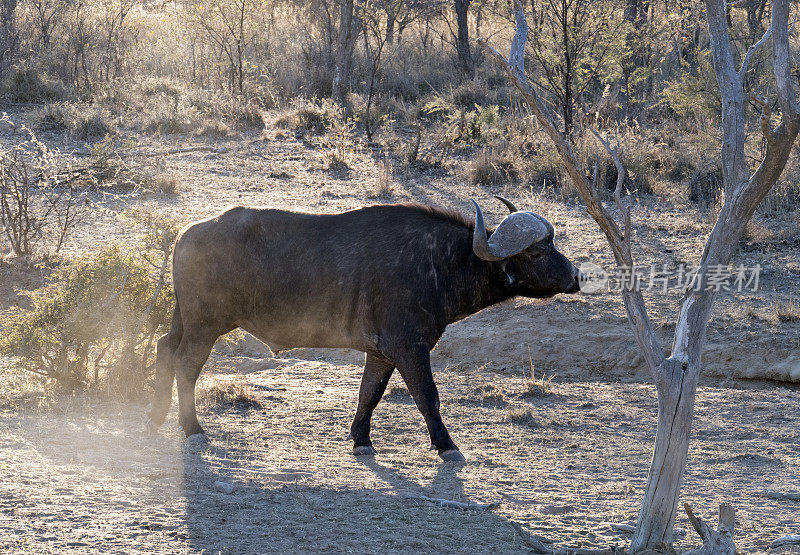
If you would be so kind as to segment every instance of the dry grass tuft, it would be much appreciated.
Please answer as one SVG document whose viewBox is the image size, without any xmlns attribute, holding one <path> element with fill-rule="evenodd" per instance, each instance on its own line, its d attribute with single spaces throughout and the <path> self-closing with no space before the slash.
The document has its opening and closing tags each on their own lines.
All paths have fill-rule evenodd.
<svg viewBox="0 0 800 555">
<path fill-rule="evenodd" d="M 409 397 L 410 393 L 406 387 L 398 385 L 393 385 L 389 390 L 387 394 L 389 396 L 405 397 Z"/>
<path fill-rule="evenodd" d="M 4 84 L 3 88 L 12 101 L 19 102 L 39 103 L 56 101 L 67 97 L 67 89 L 62 82 L 48 75 L 44 72 L 26 63 L 22 63 L 13 68 L 9 77 Z"/>
<path fill-rule="evenodd" d="M 294 101 L 290 109 L 277 117 L 274 121 L 275 126 L 294 130 L 301 133 L 322 134 L 332 127 L 335 121 L 341 119 L 341 110 L 333 101 L 326 99 L 320 101 L 313 99 L 309 100 L 299 99 Z"/>
<path fill-rule="evenodd" d="M 553 383 L 552 385 L 553 376 L 548 377 L 543 374 L 539 379 L 532 377 L 525 382 L 525 388 L 523 391 L 522 396 L 526 398 L 546 397 L 553 393 Z"/>
<path fill-rule="evenodd" d="M 774 306 L 774 312 L 779 322 L 787 323 L 792 322 L 800 322 L 800 298 L 791 298 L 777 302 Z"/>
<path fill-rule="evenodd" d="M 394 172 L 392 162 L 388 157 L 384 156 L 378 162 L 378 177 L 376 185 L 373 191 L 369 193 L 368 198 L 377 199 L 387 199 L 391 198 L 393 194 L 394 178 Z"/>
<path fill-rule="evenodd" d="M 35 115 L 35 127 L 40 130 L 66 129 L 75 138 L 86 141 L 100 139 L 104 137 L 114 137 L 117 133 L 117 119 L 109 109 L 97 104 L 62 102 L 58 102 L 43 105 Z"/>
<path fill-rule="evenodd" d="M 522 425 L 532 427 L 536 427 L 539 425 L 529 408 L 514 408 L 508 410 L 507 415 L 508 421 L 518 425 Z"/>
<path fill-rule="evenodd" d="M 524 398 L 546 397 L 552 394 L 554 389 L 553 384 L 554 374 L 548 377 L 544 371 L 538 379 L 535 376 L 535 367 L 532 359 L 532 355 L 529 348 L 529 361 L 530 375 L 526 375 L 523 368 L 523 375 L 525 387 L 521 395 Z"/>
<path fill-rule="evenodd" d="M 203 380 L 198 384 L 197 393 L 197 402 L 198 406 L 213 408 L 235 407 L 240 408 L 256 408 L 261 407 L 261 403 L 255 396 L 252 387 L 244 381 L 243 377 L 237 376 L 232 379 L 228 379 L 212 375 Z"/>
<path fill-rule="evenodd" d="M 169 196 L 177 194 L 180 186 L 180 180 L 175 174 L 159 174 L 149 178 L 145 182 L 144 179 L 141 183 L 147 190 Z"/>
<path fill-rule="evenodd" d="M 500 403 L 504 401 L 504 392 L 492 384 L 487 384 L 475 389 L 475 393 L 485 402 Z"/>
<path fill-rule="evenodd" d="M 195 136 L 199 136 L 215 138 L 229 138 L 235 136 L 236 132 L 226 123 L 220 120 L 206 119 L 195 132 Z"/>
<path fill-rule="evenodd" d="M 475 158 L 471 161 L 468 172 L 471 183 L 476 185 L 487 186 L 509 183 L 519 179 L 519 174 L 512 159 L 504 155 L 504 153 L 492 148 L 486 148 L 481 150 Z"/>
<path fill-rule="evenodd" d="M 345 171 L 350 169 L 349 163 L 351 162 L 355 151 L 354 145 L 353 132 L 356 125 L 351 121 L 342 121 L 340 118 L 332 121 L 331 127 L 327 135 L 320 140 L 323 147 L 323 162 L 325 170 L 334 171 Z"/>
</svg>

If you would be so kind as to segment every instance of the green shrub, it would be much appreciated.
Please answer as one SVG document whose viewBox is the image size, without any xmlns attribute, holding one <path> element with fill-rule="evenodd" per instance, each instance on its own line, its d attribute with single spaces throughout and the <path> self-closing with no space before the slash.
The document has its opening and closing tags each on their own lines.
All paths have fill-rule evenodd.
<svg viewBox="0 0 800 555">
<path fill-rule="evenodd" d="M 30 294 L 31 304 L 29 309 L 17 309 L 9 315 L 3 325 L 0 352 L 17 357 L 21 368 L 37 374 L 49 387 L 63 391 L 90 390 L 133 398 L 141 397 L 153 363 L 153 349 L 157 335 L 163 332 L 170 316 L 172 301 L 170 290 L 165 284 L 169 248 L 176 233 L 176 226 L 151 220 L 145 244 L 139 249 L 128 252 L 114 247 L 65 263 L 52 274 L 47 285 Z"/>
<path fill-rule="evenodd" d="M 445 122 L 448 129 L 447 133 L 453 142 L 487 142 L 490 138 L 502 137 L 505 131 L 501 126 L 501 117 L 499 107 L 495 105 L 483 106 L 475 103 L 473 110 L 467 110 L 460 107 L 452 98 L 436 95 L 422 107 L 422 114 L 431 119 L 440 119 Z"/>
</svg>

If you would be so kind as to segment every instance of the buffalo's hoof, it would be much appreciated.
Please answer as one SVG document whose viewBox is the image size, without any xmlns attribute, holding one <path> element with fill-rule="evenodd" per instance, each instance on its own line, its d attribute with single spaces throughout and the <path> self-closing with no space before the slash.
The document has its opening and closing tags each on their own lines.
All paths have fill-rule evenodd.
<svg viewBox="0 0 800 555">
<path fill-rule="evenodd" d="M 357 446 L 353 448 L 353 456 L 373 456 L 377 454 L 376 449 L 370 445 L 364 446 Z"/>
<path fill-rule="evenodd" d="M 196 435 L 204 435 L 205 433 L 204 429 L 197 423 L 190 426 L 186 426 L 180 425 L 178 429 L 184 433 L 186 438 Z"/>
<path fill-rule="evenodd" d="M 451 450 L 440 451 L 439 456 L 443 461 L 448 462 L 466 462 L 466 460 L 459 450 L 455 449 L 449 449 Z"/>
</svg>

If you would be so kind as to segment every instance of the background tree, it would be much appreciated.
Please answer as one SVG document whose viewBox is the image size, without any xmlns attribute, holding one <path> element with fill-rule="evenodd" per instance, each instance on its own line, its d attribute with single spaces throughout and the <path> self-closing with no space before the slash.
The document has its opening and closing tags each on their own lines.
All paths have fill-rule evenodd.
<svg viewBox="0 0 800 555">
<path fill-rule="evenodd" d="M 535 83 L 553 95 L 556 101 L 564 132 L 568 137 L 572 135 L 576 109 L 586 102 L 581 102 L 590 87 L 598 84 L 601 74 L 610 62 L 616 46 L 615 40 L 620 35 L 618 27 L 608 26 L 608 21 L 613 19 L 609 4 L 595 0 L 541 0 L 538 4 L 533 0 L 531 4 L 531 11 L 534 16 L 534 30 L 531 34 L 532 52 L 536 64 Z"/>
<path fill-rule="evenodd" d="M 50 46 L 53 27 L 58 24 L 68 7 L 68 0 L 30 0 L 30 5 L 33 12 L 33 17 L 38 33 L 39 48 L 46 49 Z"/>
<path fill-rule="evenodd" d="M 456 15 L 457 29 L 456 43 L 458 60 L 460 68 L 469 74 L 473 69 L 473 60 L 470 47 L 469 40 L 468 13 L 471 0 L 455 0 L 454 6 Z"/>
<path fill-rule="evenodd" d="M 14 57 L 17 45 L 17 37 L 15 24 L 17 0 L 0 0 L 0 77 L 2 77 L 5 71 Z"/>
<path fill-rule="evenodd" d="M 369 5 L 362 11 L 364 53 L 368 71 L 367 99 L 364 118 L 364 125 L 368 140 L 372 141 L 378 117 L 373 119 L 372 113 L 373 101 L 375 93 L 375 82 L 381 70 L 384 50 L 389 40 L 388 21 L 384 24 L 384 20 L 381 16 L 381 10 Z"/>
<path fill-rule="evenodd" d="M 340 0 L 340 13 L 338 33 L 338 40 L 336 54 L 336 62 L 332 88 L 332 97 L 338 101 L 344 100 L 348 89 L 351 77 L 354 47 L 362 28 L 361 20 L 359 11 L 360 7 L 356 6 L 353 0 Z"/>
<path fill-rule="evenodd" d="M 253 38 L 254 31 L 253 27 L 256 4 L 255 0 L 195 0 L 190 11 L 191 17 L 193 22 L 217 48 L 221 55 L 227 61 L 227 82 L 229 90 L 242 94 L 244 89 L 246 47 Z"/>
</svg>

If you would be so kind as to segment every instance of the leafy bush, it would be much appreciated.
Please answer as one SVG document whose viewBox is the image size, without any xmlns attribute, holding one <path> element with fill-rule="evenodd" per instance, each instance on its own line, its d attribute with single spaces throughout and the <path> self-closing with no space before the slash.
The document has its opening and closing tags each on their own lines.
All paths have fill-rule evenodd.
<svg viewBox="0 0 800 555">
<path fill-rule="evenodd" d="M 459 106 L 453 98 L 436 95 L 422 107 L 422 114 L 430 118 L 444 120 L 448 129 L 447 134 L 453 142 L 485 142 L 494 137 L 501 137 L 505 131 L 501 128 L 501 117 L 499 107 L 495 105 L 482 106 L 476 103 L 473 110 L 468 110 Z"/>
<path fill-rule="evenodd" d="M 55 271 L 46 286 L 30 293 L 31 308 L 12 311 L 3 326 L 0 352 L 18 357 L 21 368 L 37 375 L 49 386 L 64 391 L 92 390 L 134 398 L 140 397 L 153 364 L 153 349 L 157 335 L 163 331 L 168 322 L 172 304 L 171 293 L 165 283 L 169 249 L 177 232 L 177 226 L 149 215 L 147 238 L 141 248 L 129 252 L 113 247 L 66 263 Z"/>
</svg>

